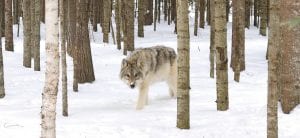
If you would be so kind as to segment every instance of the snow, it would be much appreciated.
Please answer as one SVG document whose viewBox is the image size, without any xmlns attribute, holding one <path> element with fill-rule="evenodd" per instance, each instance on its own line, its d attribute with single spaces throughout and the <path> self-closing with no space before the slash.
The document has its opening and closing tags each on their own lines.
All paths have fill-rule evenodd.
<svg viewBox="0 0 300 138">
<path fill-rule="evenodd" d="M 258 29 L 252 26 L 250 30 L 246 30 L 246 71 L 241 73 L 241 83 L 233 82 L 233 72 L 229 67 L 229 97 L 230 107 L 228 111 L 221 112 L 216 110 L 216 81 L 209 77 L 209 26 L 198 30 L 198 36 L 193 36 L 193 20 L 190 16 L 191 50 L 191 64 L 190 119 L 191 126 L 190 130 L 181 130 L 176 128 L 176 99 L 171 99 L 168 94 L 168 89 L 166 83 L 159 83 L 150 87 L 149 105 L 140 111 L 135 110 L 137 95 L 137 90 L 132 90 L 121 81 L 118 76 L 123 55 L 112 43 L 112 37 L 109 44 L 103 44 L 101 31 L 91 34 L 91 43 L 93 59 L 96 81 L 90 84 L 79 85 L 79 93 L 72 92 L 72 81 L 73 71 L 71 58 L 67 57 L 68 67 L 69 116 L 70 117 L 62 117 L 61 90 L 58 95 L 56 129 L 58 138 L 91 138 L 95 137 L 108 138 L 230 138 L 266 138 L 267 70 L 267 62 L 265 58 L 267 41 L 267 37 L 258 36 Z M 41 95 L 44 86 L 45 58 L 45 26 L 42 24 L 41 35 L 41 72 L 22 67 L 23 37 L 16 37 L 17 26 L 14 26 L 15 53 L 4 51 L 4 60 L 6 98 L 0 100 L 0 138 L 15 138 L 22 137 L 31 138 L 40 136 L 40 119 Z M 135 47 L 147 47 L 160 44 L 172 47 L 176 49 L 177 45 L 176 35 L 173 33 L 174 25 L 169 26 L 163 20 L 157 26 L 157 31 L 153 32 L 153 26 L 145 26 L 145 38 L 135 38 Z M 300 105 L 288 115 L 282 113 L 279 106 L 279 138 L 295 138 L 300 137 L 300 115 Z M 228 57 L 230 60 L 231 34 L 231 23 L 228 23 Z M 21 26 L 20 34 L 24 33 Z"/>
</svg>

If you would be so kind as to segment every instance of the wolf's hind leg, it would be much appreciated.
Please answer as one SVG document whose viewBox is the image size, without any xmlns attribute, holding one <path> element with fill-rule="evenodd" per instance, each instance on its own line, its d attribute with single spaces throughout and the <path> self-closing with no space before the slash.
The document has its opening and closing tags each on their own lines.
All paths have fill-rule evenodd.
<svg viewBox="0 0 300 138">
<path fill-rule="evenodd" d="M 167 81 L 167 83 L 169 87 L 169 92 L 170 96 L 176 98 L 177 96 L 177 66 L 176 64 L 172 66 L 171 65 L 171 69 L 169 77 Z"/>
<path fill-rule="evenodd" d="M 147 85 L 142 85 L 139 89 L 139 94 L 137 104 L 136 109 L 139 110 L 143 109 L 144 105 L 147 104 L 148 100 L 148 94 L 149 86 Z"/>
</svg>

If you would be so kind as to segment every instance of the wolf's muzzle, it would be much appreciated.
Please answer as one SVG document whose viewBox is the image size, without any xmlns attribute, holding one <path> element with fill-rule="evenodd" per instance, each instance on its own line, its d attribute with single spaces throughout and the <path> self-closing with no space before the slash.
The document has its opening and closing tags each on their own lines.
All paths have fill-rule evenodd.
<svg viewBox="0 0 300 138">
<path fill-rule="evenodd" d="M 130 88 L 134 89 L 132 88 L 135 88 L 135 84 L 131 84 L 130 87 Z"/>
</svg>

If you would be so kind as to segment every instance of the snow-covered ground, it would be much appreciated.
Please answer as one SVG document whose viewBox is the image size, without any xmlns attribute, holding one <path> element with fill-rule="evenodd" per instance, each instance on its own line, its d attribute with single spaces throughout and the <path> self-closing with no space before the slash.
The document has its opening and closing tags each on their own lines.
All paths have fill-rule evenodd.
<svg viewBox="0 0 300 138">
<path fill-rule="evenodd" d="M 169 97 L 166 83 L 158 83 L 150 88 L 149 105 L 140 111 L 134 110 L 137 98 L 137 90 L 132 90 L 118 79 L 120 64 L 123 57 L 122 51 L 118 51 L 113 44 L 103 44 L 101 31 L 91 35 L 91 43 L 96 81 L 91 84 L 80 85 L 78 94 L 72 91 L 72 59 L 67 57 L 68 69 L 69 113 L 69 117 L 62 117 L 61 112 L 61 92 L 59 92 L 57 107 L 57 138 L 167 138 L 262 138 L 266 137 L 267 71 L 267 62 L 265 58 L 267 38 L 258 35 L 258 30 L 254 27 L 246 31 L 246 71 L 241 73 L 241 83 L 233 82 L 233 73 L 229 68 L 229 92 L 230 110 L 223 112 L 216 110 L 216 86 L 215 79 L 209 78 L 209 25 L 204 29 L 199 29 L 198 36 L 193 36 L 193 18 L 191 17 L 190 27 L 191 39 L 190 47 L 191 57 L 191 89 L 190 94 L 191 126 L 190 130 L 181 130 L 176 128 L 176 100 Z M 4 65 L 6 97 L 0 100 L 0 138 L 32 138 L 40 136 L 40 119 L 41 95 L 44 86 L 45 56 L 44 44 L 45 40 L 45 26 L 42 24 L 41 57 L 41 71 L 37 72 L 22 66 L 23 50 L 22 46 L 23 36 L 16 37 L 16 26 L 14 26 L 15 53 L 4 51 Z M 174 25 L 169 26 L 163 20 L 157 27 L 157 31 L 153 32 L 153 26 L 145 26 L 145 38 L 135 38 L 135 47 L 147 47 L 162 44 L 176 49 L 177 45 L 176 35 L 173 33 Z M 289 115 L 284 115 L 279 108 L 279 138 L 300 138 L 300 105 Z M 230 59 L 231 35 L 231 23 L 228 23 L 228 56 Z"/>
</svg>

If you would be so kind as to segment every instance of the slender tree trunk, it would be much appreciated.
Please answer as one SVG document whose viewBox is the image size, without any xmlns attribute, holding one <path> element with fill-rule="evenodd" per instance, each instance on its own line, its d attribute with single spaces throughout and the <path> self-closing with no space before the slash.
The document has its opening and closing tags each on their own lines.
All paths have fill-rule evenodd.
<svg viewBox="0 0 300 138">
<path fill-rule="evenodd" d="M 245 27 L 249 29 L 250 27 L 250 23 L 251 13 L 250 15 L 251 11 L 251 0 L 245 0 L 245 11 L 244 9 L 245 13 L 244 11 L 245 15 L 244 14 L 245 22 Z"/>
<path fill-rule="evenodd" d="M 116 0 L 115 11 L 115 15 L 116 31 L 117 46 L 117 50 L 118 48 L 120 51 L 121 47 L 121 25 L 122 27 L 121 23 L 122 25 L 121 10 L 121 2 L 120 0 Z"/>
<path fill-rule="evenodd" d="M 167 21 L 168 17 L 168 0 L 164 0 L 164 21 Z"/>
<path fill-rule="evenodd" d="M 76 19 L 78 19 L 73 17 L 76 17 L 76 0 L 68 0 L 68 33 L 67 52 L 70 56 L 74 58 L 73 55 L 76 44 L 75 45 L 76 39 Z"/>
<path fill-rule="evenodd" d="M 267 5 L 267 1 L 265 0 L 261 0 L 260 3 L 260 18 L 261 16 L 260 21 L 260 33 L 262 36 L 266 36 L 267 20 L 267 10 L 268 12 Z"/>
<path fill-rule="evenodd" d="M 13 24 L 18 24 L 19 20 L 19 13 L 18 15 L 19 11 L 19 7 L 17 6 L 19 6 L 19 2 L 22 2 L 18 0 L 13 0 Z"/>
<path fill-rule="evenodd" d="M 144 20 L 145 16 L 144 12 L 145 14 L 144 0 L 139 0 L 138 3 L 138 12 L 139 10 L 138 15 L 138 37 L 144 37 Z"/>
<path fill-rule="evenodd" d="M 32 58 L 31 51 L 31 46 L 32 48 L 31 39 L 32 35 L 31 34 L 31 20 L 30 16 L 31 16 L 30 12 L 31 12 L 30 8 L 31 0 L 23 0 L 23 24 L 24 28 L 23 33 L 24 38 L 23 45 L 23 66 L 27 68 L 31 68 L 31 56 Z"/>
<path fill-rule="evenodd" d="M 281 68 L 280 72 L 281 76 L 281 81 L 280 86 L 282 95 L 281 96 L 281 106 L 284 113 L 288 114 L 292 110 L 299 104 L 300 92 L 300 63 L 300 27 L 299 23 L 295 24 L 299 19 L 300 15 L 300 0 L 293 0 L 287 1 L 281 0 L 280 3 L 280 17 L 280 30 L 281 34 L 280 39 L 280 48 L 282 64 L 280 62 Z"/>
<path fill-rule="evenodd" d="M 156 31 L 157 15 L 158 13 L 157 7 L 158 3 L 157 5 L 158 1 L 159 0 L 154 0 L 155 2 L 154 7 L 155 5 L 154 12 L 154 31 Z"/>
<path fill-rule="evenodd" d="M 62 78 L 62 112 L 63 116 L 68 116 L 68 102 L 67 85 L 67 71 L 66 54 L 66 21 L 67 5 L 67 0 L 60 0 L 59 7 L 60 5 L 60 27 L 61 33 L 60 31 L 61 41 L 61 60 Z"/>
<path fill-rule="evenodd" d="M 55 138 L 56 136 L 56 126 L 55 122 L 56 118 L 56 105 L 58 88 L 59 74 L 59 54 L 58 25 L 58 0 L 46 0 L 46 21 L 46 54 L 47 58 L 46 61 L 46 68 L 45 83 L 44 90 L 42 96 L 41 121 L 42 119 L 41 128 L 41 138 Z"/>
<path fill-rule="evenodd" d="M 91 2 L 93 10 L 92 9 L 93 19 L 93 23 L 92 21 L 93 27 L 93 31 L 97 32 L 98 28 L 97 30 L 97 25 L 99 21 L 99 7 L 97 3 L 100 1 L 96 0 L 92 0 Z"/>
<path fill-rule="evenodd" d="M 258 27 L 258 0 L 254 0 L 254 10 L 253 8 L 254 14 L 254 26 Z"/>
<path fill-rule="evenodd" d="M 244 70 L 245 70 L 245 25 L 245 0 L 233 0 L 233 10 L 232 35 L 232 47 L 231 58 L 231 62 L 230 66 L 231 66 L 234 72 L 234 80 L 237 82 L 239 82 L 240 78 L 240 72 Z"/>
<path fill-rule="evenodd" d="M 158 0 L 158 23 L 160 23 L 161 17 L 161 0 Z"/>
<path fill-rule="evenodd" d="M 3 60 L 2 47 L 1 32 L 0 35 L 0 98 L 4 98 L 5 96 L 5 92 L 4 81 L 4 77 L 3 64 Z M 2 19 L 0 16 L 0 32 L 2 31 L 1 22 L 2 24 Z M 2 8 L 1 6 L 3 6 L 4 5 L 0 5 L 0 6 L 0 10 Z"/>
<path fill-rule="evenodd" d="M 206 8 L 205 4 L 206 6 L 205 0 L 199 0 L 200 8 L 199 6 L 200 11 L 200 15 L 199 22 L 200 23 L 199 26 L 200 28 L 204 28 L 205 24 L 205 6 Z"/>
<path fill-rule="evenodd" d="M 178 95 L 177 100 L 177 128 L 184 129 L 189 129 L 190 127 L 190 118 L 189 105 L 189 101 L 190 71 L 190 62 L 189 64 L 190 55 L 189 51 L 190 49 L 190 45 L 189 40 L 190 42 L 189 29 L 188 7 L 188 0 L 177 0 L 178 7 L 177 11 L 178 17 L 177 15 L 178 31 L 177 39 L 178 47 L 177 49 L 178 53 L 178 70 L 177 87 L 177 91 Z"/>
<path fill-rule="evenodd" d="M 40 71 L 40 8 L 41 10 L 40 4 L 40 0 L 36 0 L 32 1 L 35 8 L 34 13 L 33 17 L 34 16 L 35 16 L 34 21 L 33 33 L 32 37 L 34 41 L 33 45 L 34 49 L 34 70 L 36 71 Z"/>
<path fill-rule="evenodd" d="M 279 4 L 280 0 L 271 0 L 270 3 L 270 21 L 268 41 L 269 52 L 268 57 L 268 94 L 267 115 L 267 137 L 270 138 L 277 138 L 278 136 L 278 108 L 279 80 L 279 49 L 280 37 L 279 32 L 280 34 L 279 22 L 280 24 L 279 17 Z"/>
<path fill-rule="evenodd" d="M 216 100 L 217 106 L 217 110 L 224 111 L 228 109 L 229 102 L 228 99 L 228 68 L 227 61 L 228 63 L 227 54 L 227 33 L 226 22 L 226 0 L 214 0 L 213 14 L 215 19 L 214 24 L 214 43 L 216 50 L 216 67 L 217 83 L 216 81 L 217 89 L 217 102 Z"/>
<path fill-rule="evenodd" d="M 125 3 L 125 10 L 126 16 L 125 14 L 126 30 L 126 41 L 125 46 L 128 51 L 133 51 L 134 49 L 134 0 L 127 0 Z"/>
<path fill-rule="evenodd" d="M 214 78 L 215 70 L 215 46 L 214 39 L 215 35 L 214 26 L 215 26 L 214 24 L 215 20 L 214 15 L 214 0 L 210 0 L 209 6 L 210 8 L 209 7 L 210 15 L 210 55 L 209 53 L 210 61 L 210 77 L 213 78 Z"/>
<path fill-rule="evenodd" d="M 210 7 L 211 3 L 210 5 L 210 0 L 207 0 L 207 4 L 205 5 L 207 5 L 206 18 L 207 24 L 210 25 L 210 24 L 211 18 L 210 20 L 211 16 L 211 11 Z"/>
<path fill-rule="evenodd" d="M 121 4 L 122 2 L 121 6 L 122 20 L 121 26 L 122 24 L 123 39 L 123 55 L 127 55 L 127 42 L 128 44 L 127 40 L 128 42 L 127 37 L 127 32 L 128 28 L 126 26 L 127 23 L 126 18 L 126 7 L 125 3 L 126 4 L 125 0 L 121 0 Z"/>
<path fill-rule="evenodd" d="M 5 50 L 8 51 L 14 51 L 13 36 L 13 27 L 12 10 L 12 0 L 5 0 L 5 22 L 6 20 L 5 27 Z"/>
<path fill-rule="evenodd" d="M 104 8 L 104 18 L 102 27 L 103 37 L 103 41 L 104 43 L 108 43 L 109 41 L 110 24 L 111 14 L 111 0 L 104 0 L 103 2 L 104 6 L 103 4 Z"/>
<path fill-rule="evenodd" d="M 199 5 L 199 0 L 195 0 L 195 13 L 194 28 L 194 36 L 197 36 L 198 30 L 198 19 L 199 7 L 200 3 Z"/>
<path fill-rule="evenodd" d="M 2 23 L 0 25 L 1 29 L 0 36 L 3 37 L 5 36 L 5 0 L 1 0 L 0 3 L 0 18 L 2 19 Z"/>
<path fill-rule="evenodd" d="M 45 23 L 45 0 L 41 0 L 41 15 L 40 16 L 41 22 Z M 24 1 L 25 0 L 23 0 L 23 1 Z"/>
</svg>

